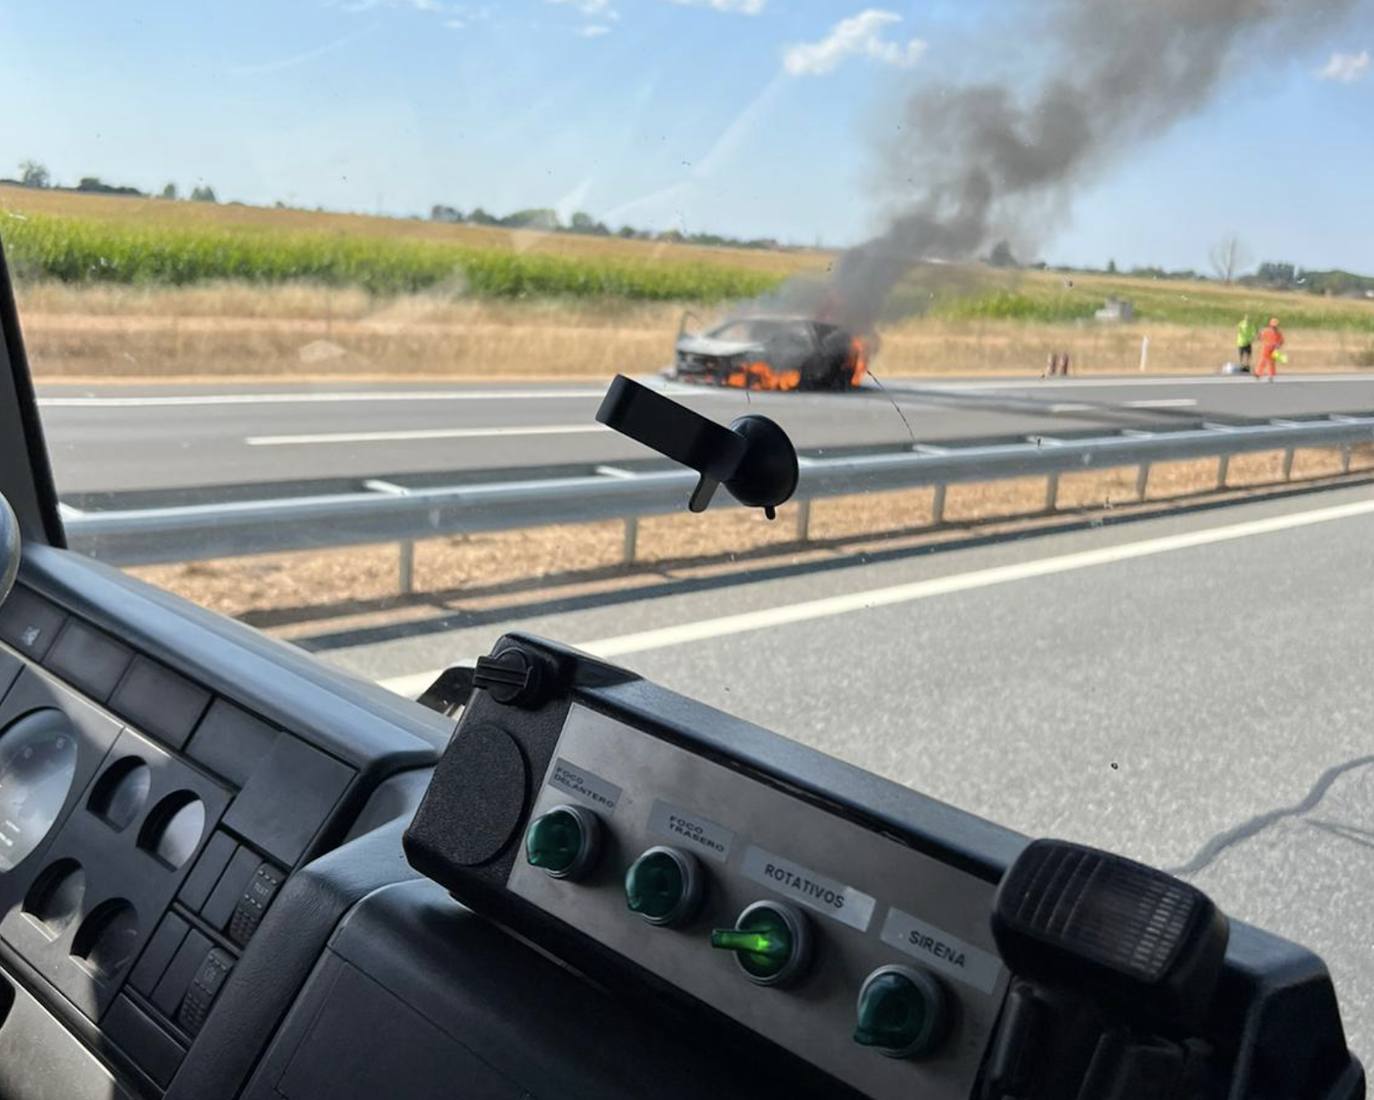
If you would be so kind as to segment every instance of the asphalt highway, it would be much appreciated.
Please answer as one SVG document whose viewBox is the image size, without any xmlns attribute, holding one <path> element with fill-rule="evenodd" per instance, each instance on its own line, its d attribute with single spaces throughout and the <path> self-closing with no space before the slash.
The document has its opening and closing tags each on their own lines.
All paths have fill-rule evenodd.
<svg viewBox="0 0 1374 1100">
<path fill-rule="evenodd" d="M 1352 1045 L 1367 1061 L 1374 1056 L 1374 961 L 1367 899 L 1374 895 L 1374 680 L 1369 674 L 1369 625 L 1374 619 L 1369 546 L 1374 545 L 1374 489 L 1351 487 L 932 552 L 794 566 L 769 575 L 666 581 L 650 597 L 636 591 L 575 606 L 534 606 L 510 615 L 454 615 L 407 626 L 396 637 L 322 636 L 301 642 L 329 662 L 407 694 L 417 694 L 439 666 L 484 652 L 503 631 L 516 627 L 580 645 L 676 689 L 1025 833 L 1086 841 L 1183 873 L 1211 893 L 1227 911 L 1309 945 L 1325 957 L 1335 977 Z"/>
<path fill-rule="evenodd" d="M 65 495 L 429 473 L 572 463 L 611 463 L 645 457 L 649 452 L 593 422 L 604 385 L 539 383 L 520 385 L 174 386 L 42 386 L 38 395 L 60 492 Z M 974 438 L 996 438 L 1194 423 L 1207 418 L 1260 417 L 1374 410 L 1374 375 L 1292 375 L 1270 386 L 1250 378 L 1137 376 L 1059 380 L 989 379 L 894 380 L 846 394 L 754 394 L 670 384 L 671 393 L 703 413 L 725 422 L 752 409 L 781 422 L 800 448 L 820 453 L 828 449 Z"/>
</svg>

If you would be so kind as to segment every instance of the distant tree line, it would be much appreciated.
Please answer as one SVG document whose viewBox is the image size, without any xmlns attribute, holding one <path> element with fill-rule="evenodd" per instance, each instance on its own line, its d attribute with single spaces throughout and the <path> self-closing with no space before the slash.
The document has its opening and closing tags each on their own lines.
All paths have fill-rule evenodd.
<svg viewBox="0 0 1374 1100">
<path fill-rule="evenodd" d="M 500 217 L 477 207 L 466 213 L 451 205 L 435 204 L 429 214 L 430 220 L 436 222 L 569 233 L 582 235 L 730 247 L 775 250 L 787 247 L 772 238 L 743 239 L 715 233 L 686 233 L 676 230 L 658 232 L 626 225 L 613 230 L 603 222 L 582 211 L 573 213 L 565 225 L 555 209 L 530 207 Z M 75 187 L 63 187 L 55 183 L 46 165 L 29 159 L 20 164 L 18 179 L 0 179 L 0 183 L 36 188 L 138 197 L 151 197 L 149 193 L 134 187 L 109 184 L 95 176 L 82 177 Z M 219 201 L 212 187 L 202 184 L 192 188 L 187 197 L 191 201 L 215 203 Z M 174 202 L 182 197 L 176 183 L 168 182 L 156 196 Z M 278 201 L 274 207 L 284 209 L 288 205 Z"/>
<path fill-rule="evenodd" d="M 1007 241 L 999 241 L 982 260 L 991 267 L 1047 271 L 1065 274 L 1101 274 L 1113 276 L 1120 275 L 1141 278 L 1176 280 L 1205 280 L 1207 276 L 1192 269 L 1167 270 L 1157 266 L 1137 266 L 1124 270 L 1119 268 L 1115 260 L 1109 260 L 1104 268 L 1062 265 L 1051 265 L 1044 261 L 1038 261 L 1022 264 L 1015 258 Z"/>
<path fill-rule="evenodd" d="M 1260 264 L 1254 274 L 1241 277 L 1238 281 L 1242 284 L 1276 289 L 1301 290 L 1317 295 L 1364 298 L 1374 298 L 1374 277 L 1353 273 L 1338 269 L 1323 270 L 1305 269 L 1290 262 L 1267 261 Z"/>
<path fill-rule="evenodd" d="M 1211 249 L 1212 275 L 1192 269 L 1169 270 L 1156 266 L 1137 266 L 1121 270 L 1113 259 L 1104 268 L 1053 266 L 1042 261 L 1026 264 L 1017 262 L 1007 241 L 999 241 L 984 258 L 984 262 L 993 267 L 1054 271 L 1059 273 L 1120 275 L 1157 280 L 1215 280 L 1223 283 L 1262 288 L 1308 292 L 1316 295 L 1361 298 L 1374 298 L 1374 276 L 1361 275 L 1337 269 L 1329 270 L 1304 269 L 1290 262 L 1263 262 L 1250 274 L 1239 274 L 1238 270 L 1245 262 L 1245 251 L 1236 237 L 1230 235 Z"/>
<path fill-rule="evenodd" d="M 109 184 L 95 176 L 83 176 L 74 187 L 63 187 L 54 183 L 47 167 L 38 161 L 26 160 L 19 165 L 19 177 L 15 179 L 0 179 L 0 183 L 42 189 L 150 198 L 150 194 L 135 187 Z M 189 197 L 191 201 L 218 202 L 213 189 L 207 185 L 197 185 L 191 190 Z M 168 182 L 158 196 L 170 200 L 179 199 L 177 184 Z"/>
<path fill-rule="evenodd" d="M 479 206 L 466 213 L 457 208 L 444 204 L 435 204 L 430 211 L 430 220 L 435 222 L 571 233 L 575 234 L 703 245 L 777 250 L 786 247 L 773 238 L 744 239 L 713 233 L 685 233 L 675 230 L 657 232 L 625 225 L 614 230 L 585 212 L 574 212 L 565 224 L 556 210 L 549 208 L 532 208 L 519 210 L 504 216 L 493 215 Z"/>
</svg>

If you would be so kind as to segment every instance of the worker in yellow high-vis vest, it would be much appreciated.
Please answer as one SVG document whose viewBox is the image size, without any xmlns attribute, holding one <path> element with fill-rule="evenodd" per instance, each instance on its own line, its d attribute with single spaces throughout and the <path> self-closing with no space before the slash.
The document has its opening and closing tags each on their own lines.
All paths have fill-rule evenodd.
<svg viewBox="0 0 1374 1100">
<path fill-rule="evenodd" d="M 1248 371 L 1251 365 L 1253 343 L 1258 334 L 1258 328 L 1247 313 L 1237 325 L 1236 342 L 1239 364 Z"/>
</svg>

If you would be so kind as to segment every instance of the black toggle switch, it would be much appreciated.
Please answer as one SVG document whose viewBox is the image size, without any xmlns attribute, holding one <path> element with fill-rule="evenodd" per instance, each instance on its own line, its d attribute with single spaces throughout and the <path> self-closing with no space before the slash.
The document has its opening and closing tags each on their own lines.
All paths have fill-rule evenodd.
<svg viewBox="0 0 1374 1100">
<path fill-rule="evenodd" d="M 177 1023 L 189 1035 L 195 1036 L 202 1027 L 215 999 L 233 967 L 233 957 L 219 948 L 212 948 L 201 964 L 187 989 L 177 1013 Z"/>
<path fill-rule="evenodd" d="M 491 655 L 479 657 L 476 662 L 473 677 L 473 688 L 485 690 L 497 703 L 535 710 L 543 704 L 555 688 L 558 675 L 557 668 L 546 658 L 537 653 L 529 652 L 515 645 L 508 645 Z"/>
<path fill-rule="evenodd" d="M 231 939 L 239 945 L 246 945 L 260 923 L 268 907 L 285 878 L 285 872 L 264 861 L 256 870 L 236 905 L 229 924 L 228 933 Z"/>
</svg>

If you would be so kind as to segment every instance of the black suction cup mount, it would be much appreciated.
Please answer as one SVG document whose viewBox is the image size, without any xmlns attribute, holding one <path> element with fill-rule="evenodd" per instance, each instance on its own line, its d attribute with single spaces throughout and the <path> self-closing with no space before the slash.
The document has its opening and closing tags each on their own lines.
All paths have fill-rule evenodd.
<svg viewBox="0 0 1374 1100">
<path fill-rule="evenodd" d="M 615 376 L 596 415 L 597 421 L 698 472 L 701 476 L 687 503 L 691 512 L 705 511 L 717 487 L 722 484 L 739 502 L 749 507 L 762 507 L 770 520 L 775 517 L 775 508 L 788 500 L 796 489 L 799 471 L 795 449 L 783 429 L 767 417 L 753 413 L 735 419 L 727 429 L 668 397 L 622 375 Z"/>
</svg>

